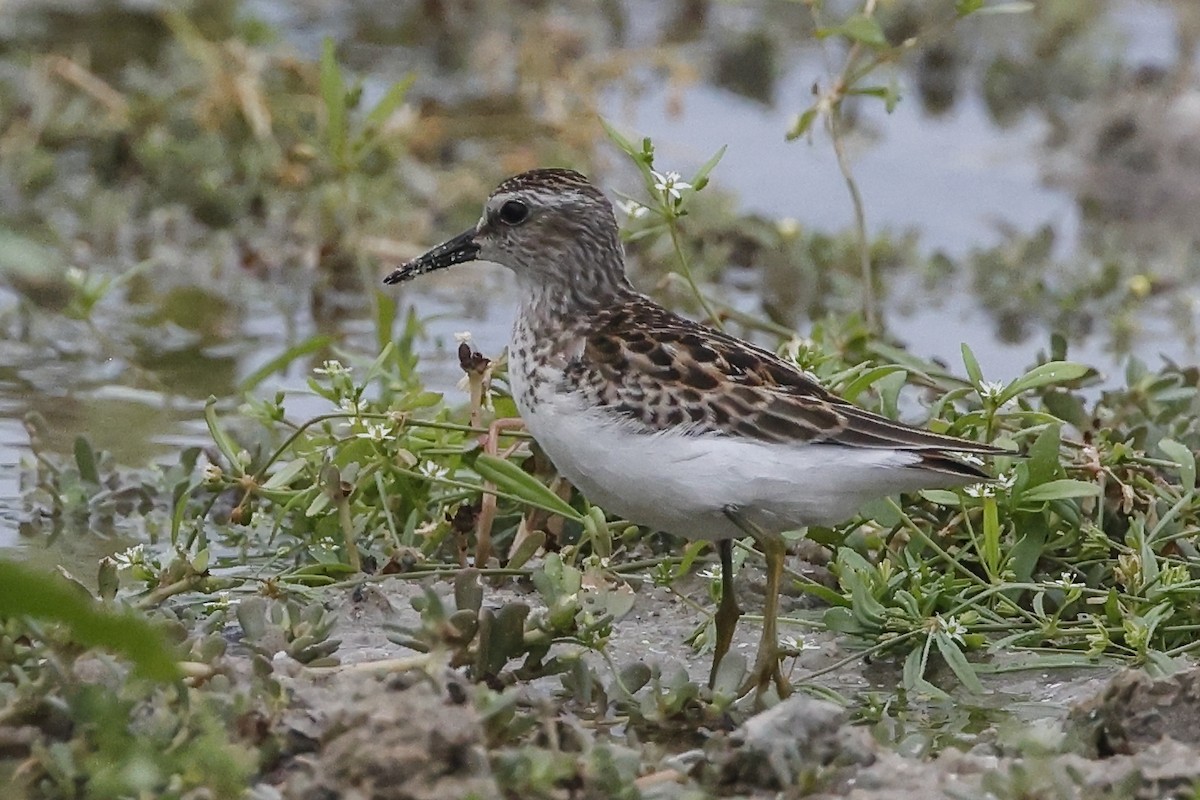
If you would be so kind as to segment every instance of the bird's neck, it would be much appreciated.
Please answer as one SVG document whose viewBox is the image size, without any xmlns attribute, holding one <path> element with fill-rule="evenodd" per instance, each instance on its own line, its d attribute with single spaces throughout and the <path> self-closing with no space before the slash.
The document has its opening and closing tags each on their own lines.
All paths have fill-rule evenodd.
<svg viewBox="0 0 1200 800">
<path fill-rule="evenodd" d="M 610 274 L 578 272 L 560 279 L 534 275 L 518 276 L 521 294 L 519 318 L 530 330 L 563 327 L 564 322 L 576 321 L 598 311 L 624 302 L 637 294 L 623 272 Z"/>
</svg>

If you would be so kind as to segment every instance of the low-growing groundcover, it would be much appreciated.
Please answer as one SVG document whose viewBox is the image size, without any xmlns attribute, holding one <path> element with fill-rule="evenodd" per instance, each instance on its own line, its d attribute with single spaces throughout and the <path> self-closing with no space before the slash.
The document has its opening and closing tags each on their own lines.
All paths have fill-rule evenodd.
<svg viewBox="0 0 1200 800">
<path fill-rule="evenodd" d="M 656 765 L 630 755 L 638 742 L 677 742 L 647 748 L 643 755 L 694 745 L 702 731 L 723 728 L 749 714 L 730 692 L 741 680 L 737 658 L 713 691 L 660 662 L 613 663 L 605 658 L 607 639 L 652 586 L 687 588 L 710 557 L 703 546 L 661 537 L 608 517 L 552 477 L 552 469 L 520 432 L 488 425 L 511 414 L 502 365 L 462 345 L 466 405 L 426 392 L 415 376 L 408 336 L 368 363 L 325 361 L 309 383 L 336 411 L 293 421 L 278 398 L 250 401 L 232 416 L 207 409 L 214 444 L 168 468 L 125 470 L 80 440 L 71 459 L 42 452 L 31 468 L 31 496 L 50 525 L 99 529 L 106 518 L 141 514 L 149 540 L 100 562 L 95 589 L 5 563 L 3 657 L 4 771 L 12 784 L 34 797 L 185 796 L 203 786 L 214 796 L 236 796 L 259 780 L 269 783 L 302 748 L 285 732 L 297 671 L 339 670 L 336 608 L 376 586 L 416 580 L 417 625 L 382 624 L 377 641 L 396 659 L 369 671 L 417 670 L 439 687 L 449 666 L 466 680 L 456 691 L 478 711 L 486 735 L 478 741 L 504 791 L 545 797 L 571 785 L 625 786 Z M 1008 385 L 987 382 L 964 347 L 967 378 L 957 379 L 849 326 L 821 325 L 808 342 L 786 344 L 783 351 L 846 396 L 893 414 L 914 397 L 932 409 L 931 428 L 1015 444 L 1026 456 L 997 459 L 997 481 L 956 492 L 930 492 L 870 509 L 870 516 L 809 535 L 827 549 L 832 583 L 802 585 L 820 603 L 796 615 L 805 628 L 837 632 L 850 657 L 892 660 L 901 667 L 895 704 L 985 696 L 994 653 L 1018 653 L 1029 669 L 1121 662 L 1170 673 L 1196 645 L 1195 590 L 1197 375 L 1172 365 L 1155 372 L 1131 361 L 1124 390 L 1087 391 L 1090 369 L 1051 357 Z M 710 605 L 701 594 L 692 646 L 707 646 Z M 800 686 L 830 694 L 817 677 L 792 672 Z M 548 725 L 576 731 L 557 743 L 546 739 Z M 854 709 L 866 698 L 837 697 Z M 710 593 L 720 583 L 706 570 Z"/>
</svg>

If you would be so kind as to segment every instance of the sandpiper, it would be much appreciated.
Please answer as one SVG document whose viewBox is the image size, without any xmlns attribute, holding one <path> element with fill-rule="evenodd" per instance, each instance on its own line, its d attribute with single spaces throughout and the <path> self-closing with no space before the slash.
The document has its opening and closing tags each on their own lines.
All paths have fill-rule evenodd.
<svg viewBox="0 0 1200 800">
<path fill-rule="evenodd" d="M 979 468 L 954 458 L 953 453 L 997 454 L 1007 452 L 989 445 L 911 427 L 866 411 L 831 393 L 792 364 L 763 349 L 677 315 L 634 290 L 626 275 L 623 251 L 611 202 L 582 175 L 567 169 L 536 169 L 507 179 L 492 192 L 477 225 L 388 274 L 384 282 L 391 284 L 474 259 L 498 263 L 515 272 L 521 302 L 509 345 L 509 380 L 514 400 L 527 427 L 561 473 L 592 502 L 635 523 L 684 537 L 716 541 L 722 567 L 722 597 L 715 617 L 717 634 L 710 683 L 729 646 L 740 613 L 732 586 L 732 539 L 750 535 L 762 549 L 768 566 L 763 630 L 754 667 L 742 692 L 775 686 L 782 697 L 791 690 L 781 674 L 776 621 L 785 547 L 781 532 L 846 520 L 868 499 L 920 489 L 952 487 L 988 479 Z"/>
</svg>

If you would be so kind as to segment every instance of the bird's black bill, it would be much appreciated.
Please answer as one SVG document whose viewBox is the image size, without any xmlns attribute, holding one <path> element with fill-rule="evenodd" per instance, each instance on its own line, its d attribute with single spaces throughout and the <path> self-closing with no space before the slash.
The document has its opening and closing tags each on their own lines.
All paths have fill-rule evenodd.
<svg viewBox="0 0 1200 800">
<path fill-rule="evenodd" d="M 473 260 L 477 257 L 480 249 L 475 240 L 476 230 L 473 228 L 435 247 L 423 255 L 394 270 L 384 278 L 384 283 L 391 285 L 400 283 L 426 273 L 449 267 L 453 265 Z"/>
</svg>

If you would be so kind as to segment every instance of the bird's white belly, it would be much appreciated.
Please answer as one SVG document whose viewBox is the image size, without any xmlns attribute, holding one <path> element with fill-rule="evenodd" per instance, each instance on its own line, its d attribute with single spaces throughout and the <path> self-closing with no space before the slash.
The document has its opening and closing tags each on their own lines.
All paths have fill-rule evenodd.
<svg viewBox="0 0 1200 800">
<path fill-rule="evenodd" d="M 587 407 L 575 393 L 554 392 L 544 385 L 534 404 L 517 401 L 527 427 L 561 473 L 592 502 L 635 523 L 689 538 L 718 539 L 745 535 L 726 516 L 723 509 L 733 505 L 758 526 L 775 531 L 844 521 L 867 499 L 939 483 L 929 472 L 905 468 L 919 460 L 912 453 L 890 450 L 869 450 L 830 445 L 811 446 L 770 444 L 716 434 L 690 435 L 683 432 L 646 433 L 598 408 Z"/>
</svg>

